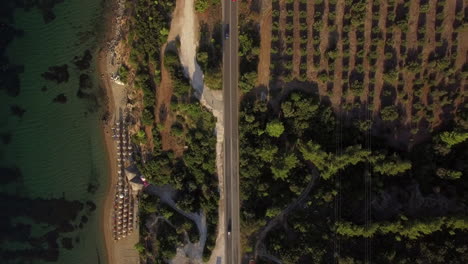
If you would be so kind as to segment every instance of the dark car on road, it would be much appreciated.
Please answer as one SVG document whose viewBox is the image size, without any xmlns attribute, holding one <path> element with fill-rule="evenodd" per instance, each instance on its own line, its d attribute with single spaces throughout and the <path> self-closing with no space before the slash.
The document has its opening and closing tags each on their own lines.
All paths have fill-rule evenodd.
<svg viewBox="0 0 468 264">
<path fill-rule="evenodd" d="M 229 24 L 225 25 L 225 31 L 224 29 L 225 35 L 225 39 L 229 39 Z"/>
</svg>

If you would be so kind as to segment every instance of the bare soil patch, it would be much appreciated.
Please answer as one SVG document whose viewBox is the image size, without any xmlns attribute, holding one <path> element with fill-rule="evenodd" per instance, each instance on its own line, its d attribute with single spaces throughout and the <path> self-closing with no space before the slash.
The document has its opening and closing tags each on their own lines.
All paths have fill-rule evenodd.
<svg viewBox="0 0 468 264">
<path fill-rule="evenodd" d="M 183 154 L 183 146 L 180 145 L 175 137 L 171 135 L 171 127 L 175 120 L 175 116 L 171 110 L 171 101 L 173 93 L 172 81 L 170 75 L 170 74 L 164 65 L 164 59 L 162 54 L 161 63 L 161 81 L 159 86 L 156 90 L 156 99 L 155 116 L 156 122 L 160 128 L 163 128 L 160 132 L 161 136 L 161 145 L 163 151 L 172 150 L 177 158 Z M 165 44 L 161 50 L 165 50 L 166 46 Z"/>
<path fill-rule="evenodd" d="M 257 86 L 268 87 L 270 78 L 270 70 L 271 56 L 270 58 L 272 30 L 271 32 L 272 24 L 272 7 L 270 1 L 262 1 L 264 5 L 260 20 L 260 44 L 262 48 L 260 49 L 259 58 L 258 73 Z"/>
</svg>

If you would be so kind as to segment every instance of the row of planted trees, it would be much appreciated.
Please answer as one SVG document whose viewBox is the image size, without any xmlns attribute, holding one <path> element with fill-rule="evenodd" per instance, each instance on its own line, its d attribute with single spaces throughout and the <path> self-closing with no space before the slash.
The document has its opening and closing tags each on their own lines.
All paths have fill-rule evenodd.
<svg viewBox="0 0 468 264">
<path fill-rule="evenodd" d="M 445 106 L 457 100 L 456 90 L 461 84 L 461 80 L 466 79 L 467 66 L 456 65 L 459 38 L 463 23 L 463 5 L 457 4 L 455 8 L 455 16 L 452 24 L 453 34 L 442 39 L 442 27 L 446 25 L 448 8 L 446 1 L 437 1 L 437 6 L 429 6 L 427 1 L 415 4 L 419 10 L 417 17 L 416 47 L 407 41 L 412 33 L 409 29 L 411 2 L 348 0 L 344 2 L 344 17 L 337 17 L 337 1 L 316 1 L 312 4 L 297 0 L 298 1 L 273 1 L 273 11 L 271 63 L 272 78 L 287 83 L 293 80 L 304 81 L 311 77 L 307 75 L 308 68 L 317 73 L 317 80 L 325 86 L 329 96 L 333 96 L 334 83 L 338 81 L 343 92 L 343 98 L 351 96 L 360 97 L 366 92 L 363 102 L 368 102 L 368 110 L 373 110 L 374 97 L 383 95 L 374 93 L 376 85 L 380 85 L 376 78 L 378 70 L 383 72 L 383 88 L 398 91 L 395 95 L 382 101 L 383 106 L 398 105 L 398 114 L 403 117 L 411 115 L 413 135 L 419 132 L 418 127 L 423 124 L 420 120 L 424 117 L 428 125 L 424 128 L 432 131 L 432 124 L 437 123 L 437 113 Z M 293 63 L 294 41 L 300 41 L 300 50 L 301 58 Z M 307 61 L 307 45 L 311 45 L 315 53 L 311 56 L 311 61 Z M 299 76 L 293 76 L 294 63 L 299 63 Z M 428 101 L 438 102 L 432 106 L 427 103 L 425 91 L 437 91 L 428 95 Z M 436 39 L 434 50 L 427 48 L 432 37 Z M 350 110 L 361 107 L 350 103 L 345 109 Z M 299 2 L 300 11 L 294 12 L 294 2 Z M 294 29 L 299 31 L 300 39 L 294 40 Z M 371 24 L 366 26 L 366 18 L 371 13 Z M 337 75 L 335 70 L 336 65 L 341 65 L 341 71 Z M 450 90 L 447 94 L 440 96 L 440 90 Z M 312 33 L 312 39 L 306 39 L 309 29 Z M 366 37 L 366 27 L 370 30 L 370 38 Z M 321 49 L 323 41 L 327 42 L 325 50 Z M 378 58 L 383 58 L 383 67 L 378 62 Z M 307 16 L 312 17 L 309 26 Z M 431 35 L 428 30 L 435 27 Z M 386 15 L 381 24 L 382 15 Z M 432 17 L 435 10 L 435 21 Z M 323 31 L 327 32 L 323 38 Z"/>
</svg>

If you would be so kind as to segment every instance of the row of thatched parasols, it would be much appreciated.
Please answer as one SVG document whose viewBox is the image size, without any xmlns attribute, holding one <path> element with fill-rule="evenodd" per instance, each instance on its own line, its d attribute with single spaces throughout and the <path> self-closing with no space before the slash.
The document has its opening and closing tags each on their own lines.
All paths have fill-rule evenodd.
<svg viewBox="0 0 468 264">
<path fill-rule="evenodd" d="M 118 158 L 117 156 L 118 166 L 118 181 L 115 189 L 114 210 L 112 222 L 112 227 L 114 240 L 119 240 L 124 238 L 132 232 L 134 227 L 134 219 L 133 200 L 130 187 L 127 181 L 123 167 L 125 167 L 125 162 L 131 154 L 132 147 L 128 139 L 128 131 L 124 124 L 121 126 L 120 122 L 116 122 L 115 127 L 113 128 L 115 140 L 117 144 Z"/>
<path fill-rule="evenodd" d="M 121 187 L 117 187 L 116 192 L 114 207 L 113 222 L 113 235 L 115 240 L 119 240 L 126 237 L 128 235 L 133 231 L 134 225 L 133 226 L 134 220 L 133 200 L 129 192 L 128 187 L 125 189 Z M 125 194 L 120 194 L 122 193 L 122 189 Z"/>
</svg>

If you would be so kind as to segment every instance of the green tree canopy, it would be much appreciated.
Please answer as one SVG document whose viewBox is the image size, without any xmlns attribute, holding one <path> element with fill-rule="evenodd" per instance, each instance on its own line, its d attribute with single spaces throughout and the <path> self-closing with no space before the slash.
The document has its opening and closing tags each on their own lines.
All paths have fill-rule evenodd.
<svg viewBox="0 0 468 264">
<path fill-rule="evenodd" d="M 411 162 L 401 160 L 395 153 L 394 155 L 388 158 L 387 158 L 383 155 L 377 155 L 371 158 L 371 162 L 375 163 L 374 164 L 374 171 L 384 175 L 389 175 L 393 176 L 404 172 L 412 168 Z"/>
<path fill-rule="evenodd" d="M 278 120 L 274 120 L 270 122 L 269 122 L 266 127 L 266 132 L 267 132 L 269 136 L 278 138 L 279 137 L 282 135 L 285 129 L 283 124 Z"/>
<path fill-rule="evenodd" d="M 276 179 L 286 180 L 288 177 L 291 170 L 296 167 L 299 161 L 295 155 L 291 153 L 291 154 L 286 155 L 283 157 L 276 160 L 271 168 L 271 170 L 273 174 L 273 178 Z"/>
<path fill-rule="evenodd" d="M 458 144 L 463 142 L 468 139 L 468 132 L 462 132 L 450 131 L 452 132 L 447 131 L 440 134 L 440 139 L 450 147 L 451 147 Z"/>
</svg>

